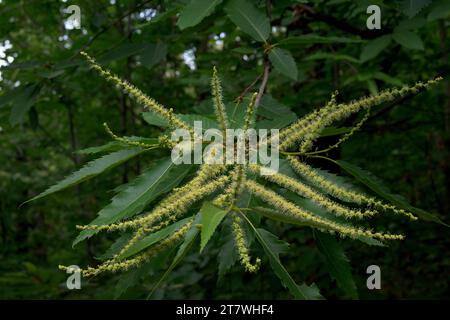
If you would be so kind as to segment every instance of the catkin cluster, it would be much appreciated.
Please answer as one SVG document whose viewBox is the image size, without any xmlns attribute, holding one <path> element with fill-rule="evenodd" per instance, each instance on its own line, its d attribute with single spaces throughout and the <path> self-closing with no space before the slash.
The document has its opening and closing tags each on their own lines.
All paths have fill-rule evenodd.
<svg viewBox="0 0 450 320">
<path fill-rule="evenodd" d="M 280 150 L 285 152 L 287 161 L 298 176 L 288 176 L 280 173 L 262 174 L 264 168 L 256 164 L 202 164 L 192 179 L 169 193 L 150 210 L 130 219 L 105 225 L 95 225 L 77 226 L 83 230 L 106 231 L 133 231 L 132 236 L 116 253 L 112 258 L 95 267 L 88 267 L 82 271 L 84 276 L 94 276 L 106 271 L 116 272 L 138 266 L 149 259 L 181 241 L 190 228 L 194 227 L 192 218 L 174 232 L 142 252 L 130 255 L 130 250 L 145 236 L 162 229 L 186 216 L 193 204 L 213 196 L 212 203 L 226 211 L 230 222 L 236 248 L 240 261 L 247 272 L 256 272 L 260 267 L 262 259 L 258 258 L 251 264 L 250 245 L 244 227 L 247 220 L 243 216 L 253 208 L 239 208 L 240 198 L 248 192 L 259 198 L 274 209 L 288 221 L 306 224 L 320 230 L 353 238 L 366 237 L 381 240 L 402 240 L 404 235 L 379 232 L 356 226 L 350 223 L 374 216 L 381 212 L 391 212 L 417 220 L 412 214 L 391 204 L 383 202 L 365 194 L 346 189 L 323 176 L 289 150 L 293 149 L 306 157 L 324 128 L 364 109 L 367 113 L 349 133 L 343 136 L 333 148 L 345 140 L 368 119 L 370 107 L 418 92 L 437 82 L 440 78 L 424 83 L 420 82 L 412 86 L 399 89 L 391 89 L 369 97 L 365 97 L 348 103 L 337 103 L 337 92 L 333 93 L 329 102 L 322 108 L 318 109 L 282 130 L 279 134 L 268 139 L 278 138 L 280 142 Z M 180 128 L 188 130 L 193 136 L 193 129 L 170 109 L 164 107 L 131 84 L 98 65 L 95 60 L 83 52 L 82 54 L 93 68 L 104 78 L 132 97 L 168 122 L 172 129 Z M 223 100 L 221 82 L 214 66 L 211 82 L 211 91 L 215 114 L 221 130 L 224 135 L 231 125 Z M 301 197 L 308 199 L 327 212 L 346 219 L 344 223 L 307 210 L 273 190 L 269 185 L 274 185 L 287 189 Z M 159 136 L 159 144 L 148 144 L 116 136 L 105 123 L 106 131 L 118 142 L 146 149 L 156 148 L 172 148 L 173 144 L 166 135 Z M 244 130 L 254 126 L 257 106 L 256 92 L 249 98 L 243 126 Z M 64 271 L 68 267 L 60 266 Z M 264 185 L 262 181 L 270 183 Z"/>
</svg>

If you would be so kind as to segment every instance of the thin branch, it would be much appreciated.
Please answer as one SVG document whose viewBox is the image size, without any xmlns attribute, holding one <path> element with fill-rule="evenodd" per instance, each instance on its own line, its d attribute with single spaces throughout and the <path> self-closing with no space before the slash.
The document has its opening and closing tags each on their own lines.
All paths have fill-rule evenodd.
<svg viewBox="0 0 450 320">
<path fill-rule="evenodd" d="M 262 73 L 256 77 L 256 78 L 250 85 L 246 87 L 242 93 L 237 97 L 233 100 L 237 103 L 240 103 L 245 95 L 247 94 L 250 89 L 254 87 L 254 86 L 262 77 L 264 73 L 264 72 Z"/>
<path fill-rule="evenodd" d="M 255 109 L 258 107 L 263 94 L 265 92 L 268 80 L 270 71 L 270 64 L 268 60 L 266 58 L 264 65 L 264 70 L 263 77 L 255 102 Z"/>
</svg>

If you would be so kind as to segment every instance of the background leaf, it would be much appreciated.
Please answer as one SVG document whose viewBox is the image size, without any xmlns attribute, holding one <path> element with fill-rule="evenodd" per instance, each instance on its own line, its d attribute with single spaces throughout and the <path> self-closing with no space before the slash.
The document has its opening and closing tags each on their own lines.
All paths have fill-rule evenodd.
<svg viewBox="0 0 450 320">
<path fill-rule="evenodd" d="M 225 9 L 229 17 L 233 22 L 237 26 L 243 31 L 248 34 L 254 39 L 258 41 L 264 42 L 269 36 L 270 32 L 270 25 L 269 20 L 266 15 L 259 10 L 255 7 L 253 1 L 243 0 L 230 0 L 225 7 Z"/>
<path fill-rule="evenodd" d="M 380 53 L 390 44 L 392 38 L 390 35 L 386 35 L 378 38 L 367 43 L 363 48 L 360 57 L 361 62 L 365 62 L 374 58 Z"/>
<path fill-rule="evenodd" d="M 28 85 L 20 89 L 14 91 L 14 95 L 10 98 L 8 102 L 12 102 L 13 104 L 10 115 L 9 121 L 12 126 L 16 126 L 16 125 L 24 122 L 25 116 L 30 109 L 35 103 L 35 99 L 38 93 L 37 86 L 35 85 Z"/>
<path fill-rule="evenodd" d="M 429 15 L 427 16 L 427 20 L 429 21 L 433 21 L 439 19 L 443 19 L 449 16 L 450 14 L 450 2 L 446 0 L 442 0 L 440 1 L 435 1 L 431 7 L 431 9 Z"/>
<path fill-rule="evenodd" d="M 106 64 L 116 60 L 120 60 L 136 55 L 144 50 L 148 48 L 148 44 L 144 43 L 125 43 L 105 53 L 98 58 L 98 62 L 102 64 Z"/>
<path fill-rule="evenodd" d="M 350 264 L 340 243 L 332 236 L 328 234 L 316 231 L 314 231 L 316 242 L 319 250 L 323 256 L 328 270 L 329 270 L 330 274 L 337 282 L 340 287 L 345 291 L 347 295 L 353 299 L 357 299 L 358 295 L 355 283 L 352 276 Z"/>
<path fill-rule="evenodd" d="M 401 30 L 393 33 L 393 39 L 398 43 L 406 48 L 416 50 L 424 50 L 424 45 L 421 39 L 414 33 L 410 31 L 405 30 Z"/>
<path fill-rule="evenodd" d="M 274 66 L 276 70 L 294 80 L 297 80 L 298 75 L 298 71 L 297 66 L 294 59 L 289 51 L 284 49 L 277 48 L 273 48 L 269 53 L 269 59 Z"/>
<path fill-rule="evenodd" d="M 146 48 L 141 52 L 141 59 L 142 65 L 143 65 L 148 69 L 150 69 L 165 59 L 167 54 L 167 46 L 165 43 L 159 42 L 158 43 L 152 44 L 148 44 Z"/>
<path fill-rule="evenodd" d="M 177 23 L 181 30 L 194 26 L 201 22 L 204 18 L 211 14 L 216 6 L 221 3 L 222 0 L 213 0 L 209 1 L 199 0 L 191 0 L 184 8 L 181 12 L 179 19 Z"/>
<path fill-rule="evenodd" d="M 403 0 L 402 5 L 402 9 L 404 14 L 405 14 L 410 18 L 411 18 L 417 15 L 422 9 L 426 7 L 433 2 L 431 1 L 433 0 Z"/>
<path fill-rule="evenodd" d="M 80 183 L 98 175 L 109 169 L 110 169 L 136 156 L 144 151 L 142 148 L 132 148 L 114 152 L 97 159 L 89 162 L 79 170 L 71 174 L 59 182 L 38 195 L 25 202 L 33 201 L 62 190 Z"/>
<path fill-rule="evenodd" d="M 265 118 L 257 121 L 256 125 L 256 129 L 265 129 L 282 128 L 288 125 L 297 120 L 297 115 L 287 107 L 278 101 L 273 98 L 270 94 L 265 94 L 262 98 L 259 106 L 257 110 L 257 115 Z"/>
</svg>

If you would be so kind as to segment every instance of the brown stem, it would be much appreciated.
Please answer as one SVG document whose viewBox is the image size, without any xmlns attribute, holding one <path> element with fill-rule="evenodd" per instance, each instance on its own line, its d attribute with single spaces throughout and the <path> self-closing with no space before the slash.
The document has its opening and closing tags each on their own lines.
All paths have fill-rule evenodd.
<svg viewBox="0 0 450 320">
<path fill-rule="evenodd" d="M 264 72 L 257 76 L 257 77 L 250 85 L 246 87 L 242 93 L 237 97 L 233 100 L 237 103 L 240 103 L 245 95 L 247 94 L 249 90 L 253 88 L 256 83 L 261 79 L 264 73 Z"/>
<path fill-rule="evenodd" d="M 260 86 L 258 92 L 255 102 L 255 110 L 259 105 L 260 101 L 266 89 L 270 71 L 270 64 L 268 60 L 266 58 L 264 65 L 264 71 L 262 81 Z"/>
</svg>

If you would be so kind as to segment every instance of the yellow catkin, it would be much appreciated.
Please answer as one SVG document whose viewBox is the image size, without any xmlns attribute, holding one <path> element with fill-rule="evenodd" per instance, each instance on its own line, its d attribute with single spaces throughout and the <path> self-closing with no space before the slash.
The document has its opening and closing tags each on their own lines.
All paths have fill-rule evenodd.
<svg viewBox="0 0 450 320">
<path fill-rule="evenodd" d="M 232 182 L 230 186 L 230 192 L 223 198 L 216 199 L 216 203 L 219 204 L 220 202 L 229 201 L 229 207 L 234 206 L 241 192 L 243 183 L 245 182 L 246 176 L 246 165 L 242 164 L 236 164 L 232 173 Z M 247 108 L 245 117 L 243 130 L 246 136 L 246 130 L 250 128 L 253 122 L 253 115 L 254 115 L 257 93 L 254 93 L 251 98 Z"/>
<path fill-rule="evenodd" d="M 107 133 L 115 140 L 119 142 L 133 146 L 140 147 L 144 149 L 153 148 L 159 145 L 154 144 L 148 144 L 137 141 L 133 141 L 129 139 L 117 136 L 118 135 L 114 134 L 107 124 L 108 123 L 103 123 L 103 127 L 104 126 Z"/>
<path fill-rule="evenodd" d="M 219 121 L 220 126 L 224 136 L 227 128 L 229 128 L 228 120 L 224 104 L 223 102 L 222 89 L 220 81 L 216 67 L 214 65 L 213 69 L 213 73 L 211 81 L 211 90 L 213 98 L 215 112 L 216 116 Z"/>
<path fill-rule="evenodd" d="M 389 210 L 396 214 L 404 215 L 412 220 L 418 220 L 415 216 L 409 212 L 389 204 L 386 204 L 374 198 L 355 192 L 346 189 L 326 179 L 318 173 L 310 166 L 300 161 L 293 156 L 289 156 L 287 157 L 290 162 L 292 167 L 296 172 L 315 185 L 321 188 L 334 197 L 344 201 L 359 204 L 364 204 L 371 205 L 377 209 L 386 211 Z"/>
<path fill-rule="evenodd" d="M 329 147 L 324 150 L 322 150 L 315 152 L 306 153 L 312 145 L 312 139 L 309 146 L 305 143 L 306 141 L 301 145 L 300 151 L 309 155 L 326 152 L 338 147 L 341 144 L 347 140 L 357 131 L 361 128 L 365 121 L 367 121 L 370 115 L 370 108 L 368 108 L 366 113 L 360 121 L 353 127 L 352 127 L 350 131 L 345 134 L 333 145 Z M 318 137 L 321 134 L 317 134 L 317 135 L 314 139 Z"/>
<path fill-rule="evenodd" d="M 245 131 L 253 126 L 254 119 L 254 115 L 256 110 L 256 101 L 257 93 L 255 92 L 251 97 L 247 108 L 246 110 L 246 114 L 244 120 L 244 125 L 243 129 L 245 133 Z"/>
<path fill-rule="evenodd" d="M 239 195 L 242 189 L 242 185 L 246 178 L 245 175 L 245 170 L 244 165 L 236 165 L 234 171 L 233 169 L 232 178 L 231 188 L 232 190 L 230 196 L 230 206 L 233 206 L 236 202 Z"/>
<path fill-rule="evenodd" d="M 339 91 L 335 91 L 331 96 L 330 100 L 324 107 L 317 109 L 310 113 L 306 115 L 286 128 L 281 130 L 279 137 L 280 141 L 284 140 L 290 135 L 294 132 L 305 127 L 306 127 L 316 120 L 316 118 L 328 112 L 331 108 L 336 106 L 336 98 Z"/>
<path fill-rule="evenodd" d="M 158 137 L 158 143 L 161 148 L 163 148 L 172 149 L 176 144 L 175 142 L 171 140 L 168 136 L 164 135 L 162 135 Z"/>
<path fill-rule="evenodd" d="M 304 139 L 306 135 L 314 135 L 322 130 L 321 129 L 337 121 L 347 118 L 352 114 L 364 109 L 368 109 L 372 106 L 393 100 L 408 95 L 406 94 L 416 93 L 423 89 L 425 89 L 443 79 L 441 77 L 425 82 L 418 82 L 412 86 L 406 86 L 400 89 L 395 88 L 383 91 L 376 95 L 365 97 L 355 101 L 345 104 L 340 104 L 332 108 L 325 110 L 328 112 L 316 112 L 316 118 L 305 125 L 304 118 L 286 128 L 283 132 L 283 138 L 280 144 L 280 149 L 285 150 L 294 145 L 300 140 Z"/>
<path fill-rule="evenodd" d="M 214 205 L 223 209 L 225 209 L 225 210 L 230 208 L 230 202 L 231 196 L 229 195 L 233 194 L 233 185 L 234 184 L 230 183 L 224 188 L 224 191 L 216 197 L 215 197 L 213 201 L 212 201 Z"/>
<path fill-rule="evenodd" d="M 143 92 L 128 82 L 119 78 L 118 76 L 111 73 L 110 71 L 103 68 L 91 57 L 85 52 L 80 52 L 81 55 L 84 56 L 93 69 L 97 71 L 103 77 L 108 81 L 112 82 L 126 93 L 131 97 L 135 99 L 139 103 L 145 106 L 154 112 L 166 119 L 173 128 L 178 128 L 188 130 L 193 137 L 193 129 L 185 122 L 175 115 L 174 115 L 172 110 L 167 109 L 153 99 L 144 94 Z"/>
<path fill-rule="evenodd" d="M 229 176 L 224 175 L 204 185 L 200 188 L 192 190 L 189 192 L 185 193 L 183 197 L 176 199 L 172 202 L 164 201 L 166 205 L 159 210 L 160 211 L 155 210 L 149 215 L 134 220 L 134 222 L 141 226 L 134 235 L 122 249 L 117 256 L 119 256 L 125 252 L 148 232 L 155 228 L 152 226 L 156 223 L 165 220 L 174 222 L 182 213 L 186 212 L 191 205 L 221 188 L 229 181 Z"/>
<path fill-rule="evenodd" d="M 242 219 L 235 212 L 232 217 L 233 220 L 232 225 L 232 230 L 237 250 L 239 254 L 241 264 L 244 266 L 245 270 L 251 273 L 255 273 L 259 270 L 261 263 L 260 258 L 256 258 L 254 265 L 250 262 L 251 260 L 249 253 L 249 249 L 245 237 L 244 229 L 242 227 Z"/>
<path fill-rule="evenodd" d="M 125 230 L 131 228 L 136 228 L 140 227 L 148 220 L 147 216 L 152 216 L 155 222 L 160 217 L 162 217 L 170 213 L 174 207 L 174 203 L 182 198 L 187 193 L 194 189 L 199 189 L 210 179 L 214 178 L 226 169 L 224 165 L 213 165 L 203 164 L 197 173 L 196 177 L 187 183 L 182 187 L 173 189 L 173 193 L 168 196 L 163 200 L 150 212 L 139 218 L 122 222 L 105 225 L 93 225 L 77 226 L 78 229 L 85 230 L 108 231 L 113 232 L 111 231 Z M 156 227 L 151 229 L 152 232 L 159 228 Z"/>
<path fill-rule="evenodd" d="M 245 185 L 247 189 L 259 197 L 264 201 L 279 210 L 284 214 L 297 218 L 308 221 L 320 226 L 325 229 L 335 231 L 345 236 L 348 236 L 352 238 L 361 237 L 369 237 L 381 240 L 400 240 L 404 239 L 404 235 L 396 235 L 377 232 L 373 232 L 360 228 L 346 226 L 329 220 L 315 215 L 308 211 L 300 208 L 288 200 L 279 195 L 273 191 L 266 188 L 251 179 L 247 180 Z"/>
<path fill-rule="evenodd" d="M 308 186 L 294 179 L 279 173 L 274 173 L 270 175 L 261 175 L 261 167 L 257 165 L 250 165 L 249 169 L 253 172 L 258 174 L 266 180 L 273 182 L 298 194 L 301 196 L 309 199 L 328 211 L 340 216 L 347 218 L 361 218 L 371 216 L 377 213 L 370 210 L 360 211 L 362 210 L 355 210 L 342 205 L 330 199 L 324 195 Z"/>
<path fill-rule="evenodd" d="M 89 267 L 86 269 L 80 271 L 84 277 L 88 277 L 95 276 L 106 271 L 115 272 L 123 270 L 127 270 L 133 267 L 140 265 L 159 253 L 178 242 L 186 233 L 190 229 L 192 225 L 192 219 L 184 225 L 179 229 L 171 235 L 149 249 L 147 251 L 132 258 L 121 261 L 118 261 L 114 259 L 109 260 L 100 265 L 96 267 Z M 67 266 L 59 266 L 59 269 L 63 270 L 67 270 Z"/>
</svg>

